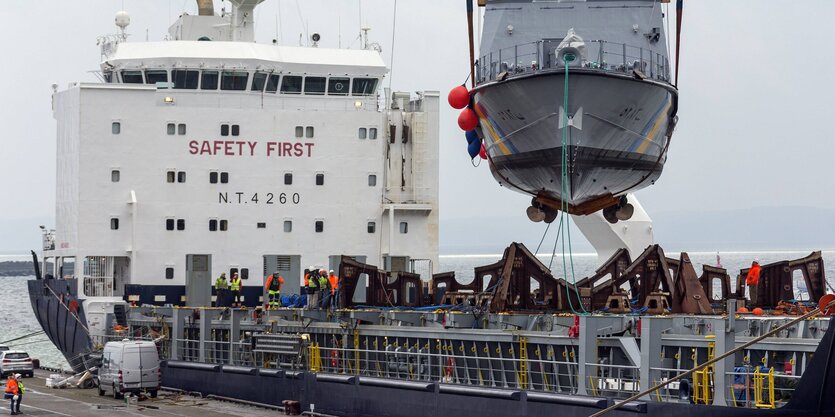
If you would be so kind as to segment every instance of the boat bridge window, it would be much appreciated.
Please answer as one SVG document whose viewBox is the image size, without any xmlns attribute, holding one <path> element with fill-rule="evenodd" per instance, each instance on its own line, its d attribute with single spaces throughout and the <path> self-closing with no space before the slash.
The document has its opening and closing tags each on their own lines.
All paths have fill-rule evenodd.
<svg viewBox="0 0 835 417">
<path fill-rule="evenodd" d="M 185 135 L 186 133 L 186 125 L 184 124 L 178 124 L 177 127 L 177 134 L 180 135 Z"/>
<path fill-rule="evenodd" d="M 217 219 L 210 219 L 209 222 L 209 231 L 217 231 L 218 222 Z"/>
<path fill-rule="evenodd" d="M 219 221 L 220 231 L 227 231 L 228 229 L 228 220 L 221 220 Z"/>
<path fill-rule="evenodd" d="M 359 139 L 366 139 L 367 137 L 367 129 L 363 127 L 364 128 L 359 128 L 358 135 Z"/>
<path fill-rule="evenodd" d="M 229 182 L 229 173 L 227 172 L 221 172 L 220 175 L 220 183 L 221 183 L 225 184 Z"/>
<path fill-rule="evenodd" d="M 295 129 L 295 137 L 298 138 L 302 138 L 304 135 L 304 127 L 302 126 L 296 126 Z"/>
<path fill-rule="evenodd" d="M 174 183 L 176 178 L 176 174 L 175 171 L 167 171 L 166 176 L 168 184 L 169 183 Z"/>
<path fill-rule="evenodd" d="M 239 71 L 223 71 L 221 79 L 221 90 L 244 91 L 246 88 L 249 74 L 247 72 Z"/>
<path fill-rule="evenodd" d="M 177 219 L 177 230 L 180 231 L 185 230 L 185 220 L 183 219 Z"/>
<path fill-rule="evenodd" d="M 265 229 L 266 227 L 266 222 L 257 222 L 257 228 L 260 229 Z"/>
<path fill-rule="evenodd" d="M 174 277 L 174 268 L 172 267 L 166 267 L 165 270 L 165 279 L 173 279 Z"/>
<path fill-rule="evenodd" d="M 143 76 L 141 71 L 135 70 L 126 70 L 122 72 L 122 79 L 123 83 L 130 84 L 143 84 Z"/>
<path fill-rule="evenodd" d="M 283 228 L 284 232 L 288 232 L 286 233 L 292 232 L 292 221 L 290 220 L 285 220 L 283 224 Z"/>
<path fill-rule="evenodd" d="M 200 85 L 201 90 L 217 90 L 218 86 L 219 75 L 218 71 L 203 71 L 201 78 L 201 87 Z"/>
<path fill-rule="evenodd" d="M 314 136 L 314 127 L 310 126 L 307 126 L 305 130 L 306 133 L 305 134 L 306 138 L 313 138 Z"/>
<path fill-rule="evenodd" d="M 242 280 L 246 280 L 249 278 L 248 269 L 249 268 L 241 268 L 240 271 L 240 277 Z"/>
<path fill-rule="evenodd" d="M 175 230 L 175 219 L 171 218 L 167 218 L 165 223 L 166 227 L 166 230 L 171 231 Z"/>
<path fill-rule="evenodd" d="M 304 88 L 304 93 L 312 95 L 325 95 L 326 77 L 313 77 L 309 76 L 305 77 Z"/>
<path fill-rule="evenodd" d="M 367 223 L 367 233 L 371 234 L 375 233 L 376 229 L 376 222 L 371 221 Z"/>
<path fill-rule="evenodd" d="M 256 72 L 253 76 L 252 84 L 251 87 L 251 91 L 263 91 L 267 78 L 268 74 L 263 72 Z"/>
<path fill-rule="evenodd" d="M 284 184 L 287 185 L 292 185 L 293 179 L 293 174 L 291 173 L 285 173 L 284 178 Z"/>
<path fill-rule="evenodd" d="M 199 76 L 200 72 L 196 70 L 172 70 L 172 74 L 171 74 L 174 85 L 174 89 L 197 89 L 199 82 Z"/>
<path fill-rule="evenodd" d="M 218 183 L 218 172 L 210 172 L 210 175 L 209 180 L 211 184 L 215 184 Z"/>
<path fill-rule="evenodd" d="M 176 125 L 173 123 L 168 123 L 167 126 L 167 130 L 166 130 L 168 135 L 175 135 L 176 131 Z"/>
<path fill-rule="evenodd" d="M 331 77 L 328 82 L 328 95 L 339 95 L 344 96 L 348 95 L 349 91 L 350 78 L 338 77 Z"/>
<path fill-rule="evenodd" d="M 229 175 L 228 172 L 218 172 L 212 171 L 214 172 L 210 172 L 210 183 L 215 184 L 219 182 L 224 184 L 228 183 L 229 179 Z"/>
<path fill-rule="evenodd" d="M 369 174 L 368 177 L 368 186 L 372 187 L 376 186 L 377 182 L 377 178 L 376 174 Z"/>
<path fill-rule="evenodd" d="M 266 84 L 266 92 L 270 93 L 274 93 L 277 91 L 279 83 L 280 77 L 279 75 L 271 74 L 268 79 L 268 80 Z"/>
<path fill-rule="evenodd" d="M 119 219 L 118 217 L 114 217 L 110 219 L 110 229 L 113 230 L 118 230 L 119 228 Z"/>
<path fill-rule="evenodd" d="M 145 72 L 146 84 L 156 84 L 160 82 L 164 83 L 168 82 L 168 74 L 167 70 L 146 70 Z"/>
<path fill-rule="evenodd" d="M 403 234 L 407 234 L 408 232 L 408 222 L 400 222 L 400 233 Z"/>
<path fill-rule="evenodd" d="M 374 140 L 378 139 L 377 138 L 377 128 L 370 128 L 369 127 L 368 134 L 369 139 Z"/>
<path fill-rule="evenodd" d="M 323 220 L 319 220 L 315 221 L 315 232 L 318 233 L 322 233 L 324 228 L 324 224 Z"/>
<path fill-rule="evenodd" d="M 119 182 L 120 180 L 120 170 L 115 169 L 111 171 L 111 181 L 114 182 Z"/>
<path fill-rule="evenodd" d="M 240 130 L 240 126 L 235 124 L 231 125 L 231 135 L 234 136 L 239 136 Z"/>
<path fill-rule="evenodd" d="M 221 127 L 221 136 L 229 136 L 231 131 L 231 136 L 239 136 L 240 132 L 240 126 L 238 125 L 222 124 Z"/>
<path fill-rule="evenodd" d="M 112 122 L 111 129 L 112 134 L 117 135 L 115 134 L 120 134 L 121 129 L 121 125 L 120 122 Z"/>
<path fill-rule="evenodd" d="M 353 81 L 352 91 L 352 95 L 357 96 L 364 96 L 373 95 L 376 91 L 377 82 L 378 80 L 374 78 L 355 78 Z"/>
<path fill-rule="evenodd" d="M 181 171 L 177 173 L 177 182 L 180 183 L 185 183 L 186 181 L 186 173 L 185 171 Z"/>
<path fill-rule="evenodd" d="M 324 174 L 320 173 L 318 175 L 317 173 L 315 179 L 315 183 L 317 186 L 321 186 L 324 185 Z"/>
<path fill-rule="evenodd" d="M 280 92 L 283 94 L 300 94 L 302 90 L 302 76 L 283 76 L 281 82 Z"/>
</svg>

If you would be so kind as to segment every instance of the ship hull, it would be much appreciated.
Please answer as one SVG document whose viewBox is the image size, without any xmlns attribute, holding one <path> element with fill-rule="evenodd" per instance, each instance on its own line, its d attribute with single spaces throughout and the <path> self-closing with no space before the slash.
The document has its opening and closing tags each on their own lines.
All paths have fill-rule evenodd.
<svg viewBox="0 0 835 417">
<path fill-rule="evenodd" d="M 29 297 L 35 317 L 50 340 L 64 356 L 74 372 L 84 371 L 89 363 L 92 350 L 92 342 L 87 329 L 87 322 L 82 302 L 77 297 L 77 284 L 75 279 L 38 279 L 28 281 Z"/>
<path fill-rule="evenodd" d="M 666 151 L 674 123 L 677 105 L 677 91 L 668 84 L 650 80 L 641 80 L 625 74 L 606 73 L 592 70 L 577 69 L 568 71 L 568 109 L 563 113 L 565 94 L 565 70 L 550 71 L 484 84 L 474 90 L 474 101 L 494 177 L 502 185 L 532 195 L 567 204 L 571 208 L 581 208 L 602 200 L 613 201 L 615 197 L 652 185 L 660 177 L 666 158 Z M 573 118 L 571 127 L 560 128 L 563 115 Z M 563 152 L 568 163 L 563 164 Z M 567 179 L 563 186 L 563 171 Z"/>
</svg>

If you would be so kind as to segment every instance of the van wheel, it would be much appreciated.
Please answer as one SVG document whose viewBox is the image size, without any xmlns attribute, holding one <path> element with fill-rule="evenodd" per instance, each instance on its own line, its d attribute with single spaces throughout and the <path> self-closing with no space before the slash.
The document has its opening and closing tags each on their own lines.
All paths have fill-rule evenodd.
<svg viewBox="0 0 835 417">
<path fill-rule="evenodd" d="M 151 398 L 157 398 L 158 392 L 157 390 L 150 390 L 149 393 Z"/>
<path fill-rule="evenodd" d="M 99 386 L 98 388 L 97 386 L 98 394 L 99 396 L 103 396 L 105 395 L 105 391 L 103 390 L 101 386 Z"/>
<path fill-rule="evenodd" d="M 113 398 L 118 400 L 119 399 L 123 398 L 123 396 L 119 391 L 114 382 L 113 389 Z"/>
</svg>

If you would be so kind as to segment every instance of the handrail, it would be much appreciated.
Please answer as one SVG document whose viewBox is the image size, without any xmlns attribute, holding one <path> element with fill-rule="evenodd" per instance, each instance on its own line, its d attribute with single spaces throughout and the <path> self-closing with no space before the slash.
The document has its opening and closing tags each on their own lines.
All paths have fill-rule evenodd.
<svg viewBox="0 0 835 417">
<path fill-rule="evenodd" d="M 633 46 L 624 43 L 601 40 L 588 40 L 581 43 L 575 42 L 570 43 L 569 47 L 575 48 L 579 47 L 585 50 L 577 64 L 578 68 L 605 72 L 632 73 L 636 69 L 648 78 L 671 84 L 671 75 L 668 58 L 665 53 L 654 52 L 649 48 Z M 510 77 L 535 73 L 562 68 L 562 63 L 558 61 L 560 39 L 546 39 L 515 45 L 486 53 L 478 59 L 476 79 L 478 84 L 496 80 L 500 74 L 505 73 Z"/>
</svg>

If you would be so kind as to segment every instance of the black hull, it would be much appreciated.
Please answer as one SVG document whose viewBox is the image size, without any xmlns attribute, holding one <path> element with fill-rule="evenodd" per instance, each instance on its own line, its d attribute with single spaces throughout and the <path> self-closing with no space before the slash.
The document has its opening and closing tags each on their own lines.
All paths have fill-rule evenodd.
<svg viewBox="0 0 835 417">
<path fill-rule="evenodd" d="M 38 279 L 28 281 L 29 295 L 33 311 L 37 320 L 48 337 L 64 356 L 74 372 L 84 371 L 91 362 L 92 342 L 85 327 L 87 323 L 82 303 L 77 296 L 77 283 L 75 279 Z"/>
<path fill-rule="evenodd" d="M 513 417 L 586 417 L 613 404 L 613 399 L 608 398 L 503 389 L 475 386 L 441 384 L 437 382 L 407 381 L 345 375 L 323 374 L 172 361 L 163 365 L 163 385 L 186 391 L 217 395 L 279 406 L 283 400 L 300 401 L 302 411 L 310 410 L 312 404 L 316 412 L 346 417 L 363 416 L 375 417 L 386 416 L 411 417 L 446 416 Z M 687 403 L 639 402 L 629 403 L 606 415 L 612 417 L 643 416 L 662 417 L 822 417 L 835 417 L 835 366 L 833 345 L 835 326 L 829 326 L 788 405 L 770 410 L 715 406 L 695 405 Z"/>
</svg>

